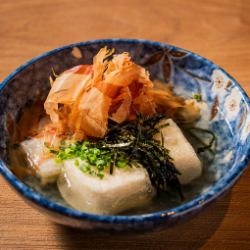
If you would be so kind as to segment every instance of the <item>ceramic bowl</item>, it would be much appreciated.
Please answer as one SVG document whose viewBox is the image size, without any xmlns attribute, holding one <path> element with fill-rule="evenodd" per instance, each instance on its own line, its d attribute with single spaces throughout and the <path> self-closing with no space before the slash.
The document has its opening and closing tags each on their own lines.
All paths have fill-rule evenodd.
<svg viewBox="0 0 250 250">
<path fill-rule="evenodd" d="M 62 47 L 46 53 L 24 64 L 8 76 L 0 85 L 0 171 L 9 184 L 14 188 L 25 201 L 47 215 L 51 219 L 61 224 L 88 230 L 115 232 L 128 231 L 132 232 L 139 231 L 160 230 L 188 218 L 202 210 L 228 190 L 229 190 L 246 168 L 250 155 L 250 101 L 246 94 L 237 82 L 221 68 L 210 61 L 194 53 L 166 44 L 141 40 L 117 39 L 109 39 L 84 42 Z M 104 46 L 115 49 L 117 53 L 128 51 L 136 63 L 143 65 L 149 70 L 152 79 L 173 83 L 175 93 L 191 98 L 195 94 L 201 94 L 202 98 L 201 106 L 202 118 L 197 126 L 206 126 L 214 131 L 218 138 L 216 154 L 213 161 L 208 166 L 204 167 L 202 176 L 189 186 L 184 189 L 187 199 L 182 203 L 171 201 L 165 203 L 166 205 L 141 213 L 126 215 L 105 216 L 81 212 L 74 209 L 64 203 L 57 192 L 42 188 L 33 180 L 20 180 L 11 171 L 8 164 L 8 153 L 7 146 L 10 138 L 8 133 L 7 126 L 8 117 L 19 119 L 23 109 L 27 103 L 32 103 L 37 97 L 45 98 L 50 88 L 49 79 L 52 67 L 58 74 L 71 67 L 80 64 L 91 64 L 94 55 Z"/>
</svg>

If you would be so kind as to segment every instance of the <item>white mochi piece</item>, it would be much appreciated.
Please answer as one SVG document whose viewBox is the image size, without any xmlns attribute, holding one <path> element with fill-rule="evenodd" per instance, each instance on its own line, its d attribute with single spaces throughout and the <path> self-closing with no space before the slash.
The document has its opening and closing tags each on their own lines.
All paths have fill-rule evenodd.
<svg viewBox="0 0 250 250">
<path fill-rule="evenodd" d="M 43 139 L 39 138 L 31 138 L 33 139 L 28 139 L 20 143 L 22 148 L 25 152 L 29 161 L 30 161 L 31 165 L 39 166 L 38 165 L 43 155 L 44 146 L 44 142 Z"/>
<path fill-rule="evenodd" d="M 53 158 L 47 158 L 43 159 L 44 155 L 44 151 L 46 150 L 44 146 L 44 142 L 42 138 L 33 138 L 23 141 L 21 144 L 22 149 L 24 150 L 31 165 L 31 166 L 35 166 L 36 173 L 41 180 L 41 184 L 45 185 L 49 183 L 55 183 L 61 171 L 62 164 L 59 164 L 55 162 Z"/>
<path fill-rule="evenodd" d="M 170 150 L 169 155 L 173 158 L 173 162 L 178 171 L 182 174 L 177 176 L 181 184 L 187 184 L 193 180 L 201 175 L 202 171 L 202 165 L 195 151 L 183 134 L 181 130 L 177 125 L 172 119 L 165 119 L 160 122 L 158 126 L 165 124 L 169 124 L 169 125 L 161 129 L 162 134 L 164 139 L 164 146 Z M 161 142 L 161 134 L 157 134 L 154 138 Z"/>
<path fill-rule="evenodd" d="M 147 172 L 144 168 L 128 167 L 122 169 L 114 168 L 114 171 L 112 175 L 108 173 L 101 179 L 83 172 L 74 164 L 74 160 L 68 160 L 64 162 L 65 171 L 61 173 L 57 183 L 60 192 L 64 199 L 73 207 L 81 211 L 99 214 L 115 214 L 129 209 L 146 205 L 156 193 L 155 189 L 152 185 Z"/>
<path fill-rule="evenodd" d="M 39 166 L 37 173 L 37 174 L 40 178 L 43 185 L 45 185 L 49 183 L 55 183 L 57 180 L 61 172 L 62 164 L 57 164 L 53 158 L 49 158 L 49 159 L 44 160 Z"/>
</svg>

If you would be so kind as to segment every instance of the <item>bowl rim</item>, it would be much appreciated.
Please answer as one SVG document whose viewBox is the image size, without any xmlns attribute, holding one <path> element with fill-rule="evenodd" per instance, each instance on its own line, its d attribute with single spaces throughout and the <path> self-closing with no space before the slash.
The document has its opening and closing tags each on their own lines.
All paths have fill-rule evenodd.
<svg viewBox="0 0 250 250">
<path fill-rule="evenodd" d="M 170 220 L 184 215 L 193 211 L 197 211 L 208 205 L 211 202 L 216 199 L 223 193 L 229 189 L 236 181 L 247 167 L 247 165 L 250 159 L 250 144 L 244 157 L 243 160 L 232 169 L 204 193 L 198 196 L 194 199 L 178 206 L 168 209 L 151 213 L 135 215 L 101 215 L 82 212 L 56 203 L 46 198 L 42 195 L 32 190 L 31 188 L 21 181 L 11 172 L 2 159 L 0 159 L 0 172 L 5 178 L 22 196 L 42 207 L 65 216 L 97 222 L 116 223 L 131 223 L 149 221 Z M 209 60 L 195 53 L 169 44 L 154 41 L 139 39 L 126 39 L 115 38 L 111 39 L 103 39 L 91 40 L 84 42 L 75 43 L 57 48 L 42 54 L 30 60 L 19 67 L 14 71 L 0 83 L 0 91 L 9 83 L 11 79 L 31 64 L 39 60 L 63 50 L 79 46 L 87 46 L 85 45 L 104 43 L 109 44 L 114 42 L 119 43 L 127 43 L 131 44 L 142 43 L 146 45 L 163 48 L 171 48 L 184 51 L 203 60 L 219 69 L 231 79 L 241 94 L 249 109 L 250 107 L 250 100 L 246 93 L 237 81 L 224 70 L 216 64 Z"/>
</svg>

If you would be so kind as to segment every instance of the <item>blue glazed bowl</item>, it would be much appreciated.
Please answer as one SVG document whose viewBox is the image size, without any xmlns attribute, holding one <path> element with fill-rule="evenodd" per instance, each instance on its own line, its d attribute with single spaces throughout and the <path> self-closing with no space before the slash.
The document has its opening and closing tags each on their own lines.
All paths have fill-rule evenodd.
<svg viewBox="0 0 250 250">
<path fill-rule="evenodd" d="M 236 81 L 222 69 L 207 59 L 188 51 L 169 45 L 156 42 L 141 40 L 114 39 L 98 40 L 75 44 L 56 49 L 31 60 L 17 69 L 0 84 L 0 172 L 11 186 L 17 191 L 24 200 L 45 214 L 54 221 L 68 226 L 77 227 L 88 230 L 96 230 L 112 232 L 127 231 L 131 232 L 138 231 L 160 230 L 196 214 L 227 191 L 236 181 L 246 168 L 250 155 L 250 101 L 246 94 Z M 213 130 L 218 138 L 217 150 L 213 162 L 204 168 L 202 176 L 189 186 L 184 188 L 187 199 L 182 203 L 169 202 L 165 207 L 155 208 L 146 213 L 126 215 L 105 216 L 80 212 L 63 202 L 59 195 L 50 190 L 43 189 L 33 180 L 19 180 L 11 171 L 8 164 L 8 152 L 7 148 L 10 136 L 7 129 L 7 122 L 9 115 L 18 121 L 25 104 L 30 103 L 38 97 L 45 98 L 50 88 L 49 79 L 52 67 L 58 73 L 78 64 L 91 64 L 94 55 L 104 46 L 115 48 L 117 53 L 128 51 L 135 62 L 145 66 L 149 70 L 152 79 L 172 82 L 175 93 L 190 97 L 197 93 L 201 94 L 203 102 L 201 102 L 202 118 L 198 125 L 207 127 Z"/>
</svg>

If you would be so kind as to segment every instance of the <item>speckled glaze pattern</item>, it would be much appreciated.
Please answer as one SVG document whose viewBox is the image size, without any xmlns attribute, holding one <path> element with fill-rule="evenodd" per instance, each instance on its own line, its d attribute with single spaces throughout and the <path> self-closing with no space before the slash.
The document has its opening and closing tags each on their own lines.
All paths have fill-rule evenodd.
<svg viewBox="0 0 250 250">
<path fill-rule="evenodd" d="M 193 53 L 173 46 L 160 43 L 141 40 L 114 39 L 84 42 L 63 47 L 44 54 L 23 65 L 15 71 L 0 84 L 0 171 L 5 178 L 27 202 L 46 214 L 53 220 L 59 223 L 88 230 L 114 232 L 129 231 L 127 232 L 158 230 L 168 227 L 197 213 L 228 190 L 235 182 L 246 167 L 250 156 L 250 103 L 249 99 L 238 83 L 222 69 L 208 60 Z M 80 212 L 73 209 L 56 199 L 54 194 L 32 186 L 29 181 L 25 183 L 15 177 L 8 167 L 8 157 L 7 146 L 9 139 L 7 128 L 7 122 L 8 116 L 18 120 L 24 107 L 38 97 L 45 98 L 50 88 L 49 79 L 52 67 L 57 74 L 69 68 L 79 64 L 91 64 L 94 55 L 104 46 L 115 49 L 116 53 L 127 51 L 135 62 L 145 66 L 150 72 L 152 79 L 158 79 L 173 84 L 175 92 L 186 97 L 191 97 L 197 93 L 202 94 L 202 101 L 200 105 L 202 113 L 202 119 L 197 123 L 201 127 L 208 127 L 214 131 L 218 137 L 217 153 L 213 162 L 209 167 L 203 171 L 203 177 L 194 183 L 195 190 L 187 201 L 180 205 L 161 211 L 137 215 L 102 216 Z M 75 47 L 79 49 L 81 56 L 75 56 L 72 52 Z"/>
</svg>

